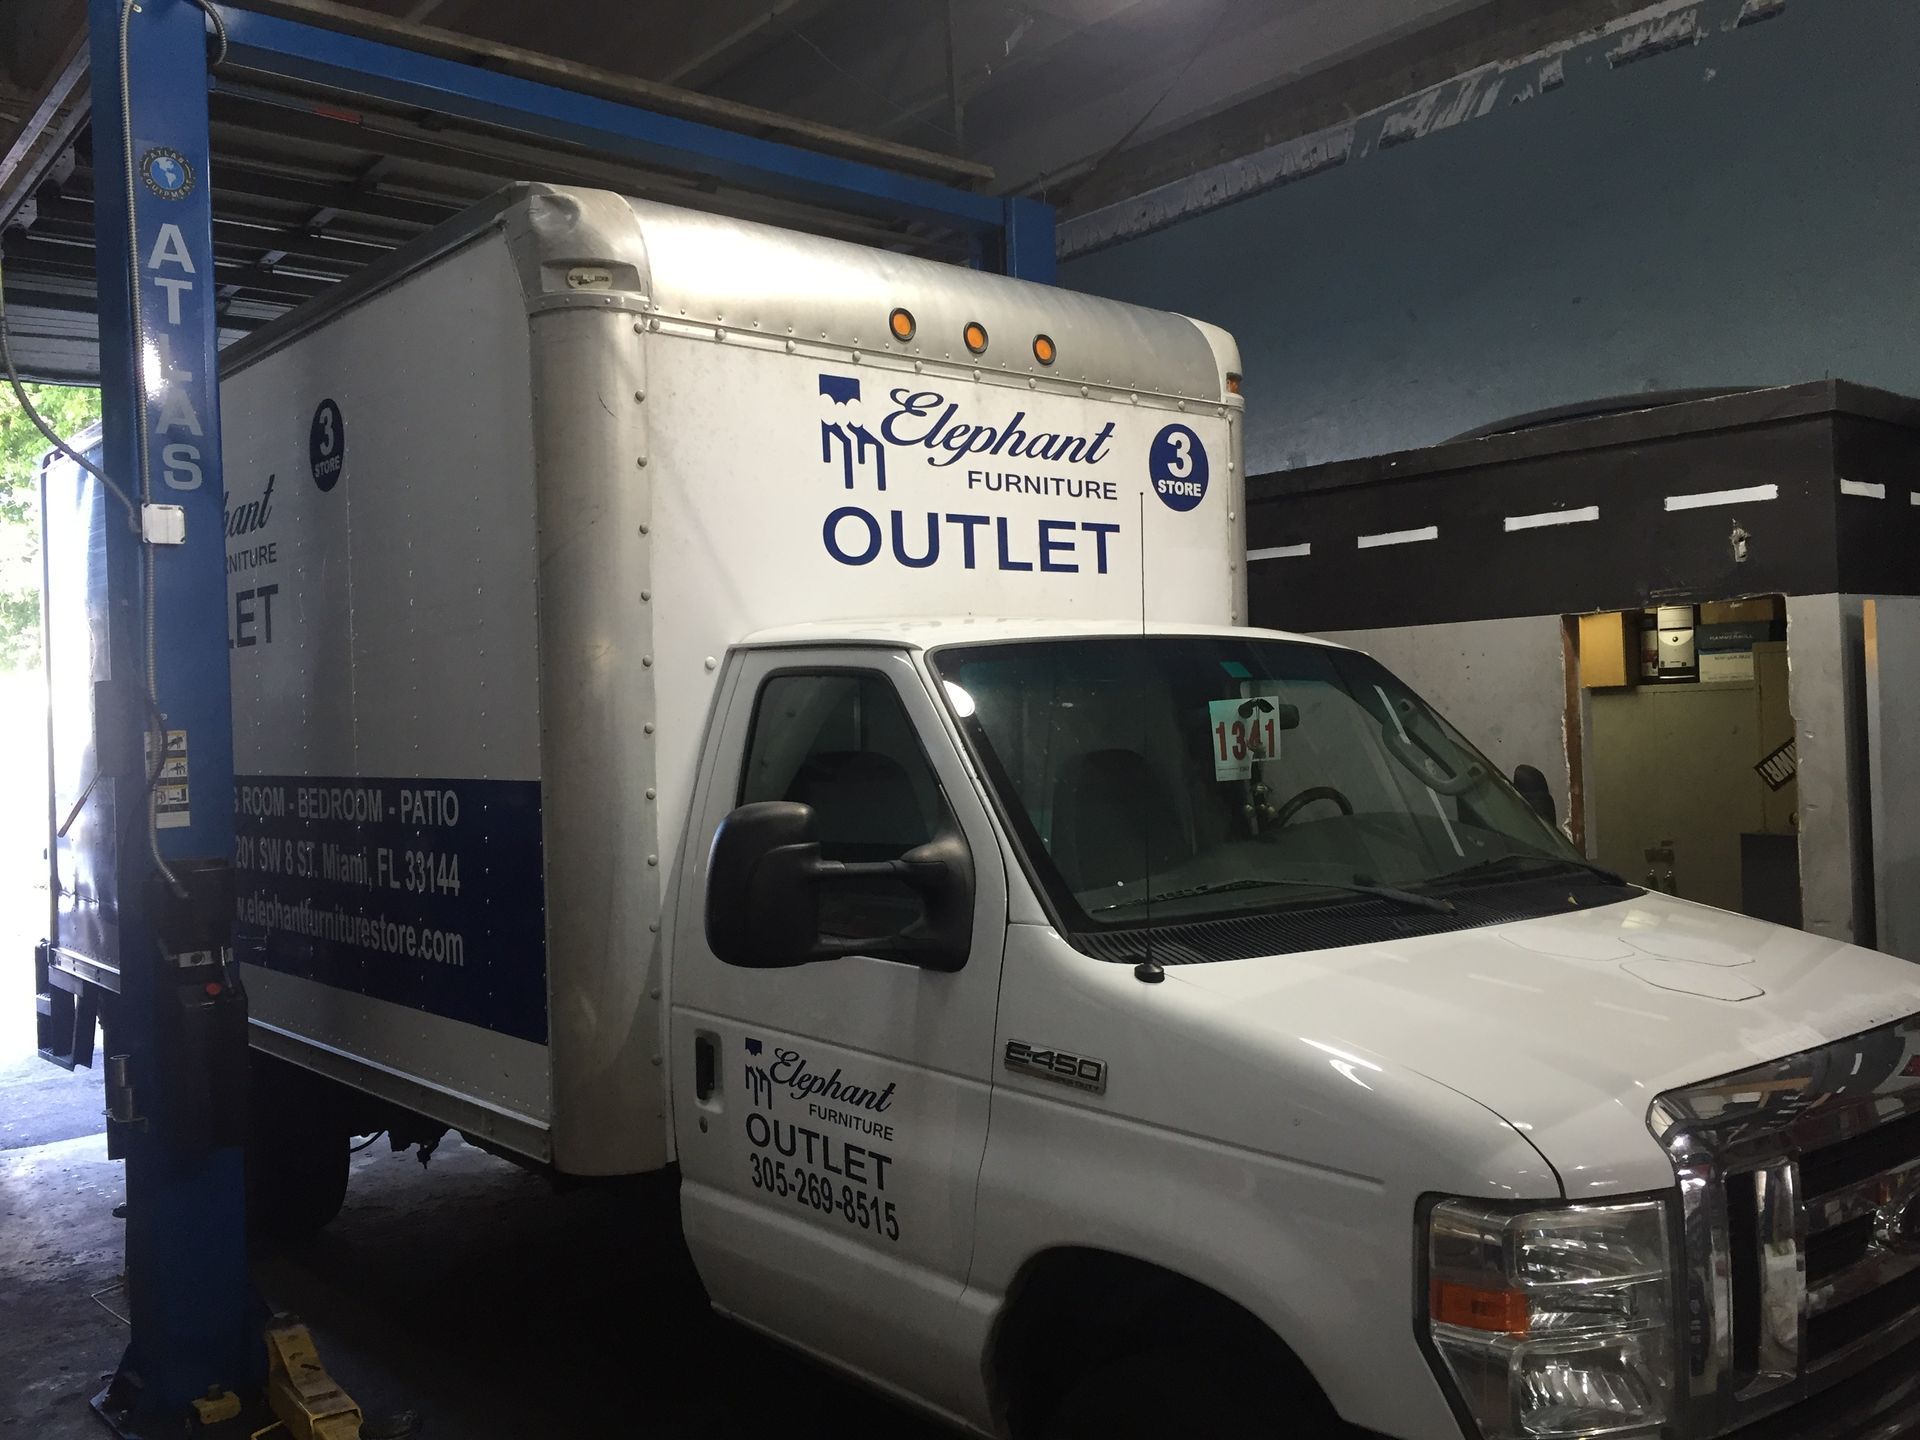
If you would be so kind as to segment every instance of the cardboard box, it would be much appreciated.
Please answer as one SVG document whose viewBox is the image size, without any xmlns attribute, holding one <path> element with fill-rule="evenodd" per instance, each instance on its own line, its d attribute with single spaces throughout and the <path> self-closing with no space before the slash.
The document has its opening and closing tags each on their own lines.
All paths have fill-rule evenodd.
<svg viewBox="0 0 1920 1440">
<path fill-rule="evenodd" d="M 1702 651 L 1698 658 L 1698 680 L 1703 684 L 1751 681 L 1755 674 L 1755 660 L 1752 648 L 1733 651 Z"/>
<path fill-rule="evenodd" d="M 1762 596 L 1733 600 L 1702 603 L 1699 607 L 1699 624 L 1703 626 L 1750 623 L 1770 623 L 1783 617 L 1781 599 L 1776 596 Z"/>
</svg>

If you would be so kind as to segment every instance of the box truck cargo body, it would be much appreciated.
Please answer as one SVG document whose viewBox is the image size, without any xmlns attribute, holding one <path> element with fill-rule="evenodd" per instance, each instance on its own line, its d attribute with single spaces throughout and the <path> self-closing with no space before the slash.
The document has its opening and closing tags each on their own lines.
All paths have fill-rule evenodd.
<svg viewBox="0 0 1920 1440">
<path fill-rule="evenodd" d="M 1188 319 L 598 192 L 534 185 L 517 188 L 227 353 L 223 392 L 237 826 L 235 943 L 271 1125 L 252 1142 L 266 1220 L 338 1207 L 348 1132 L 429 1141 L 446 1128 L 555 1175 L 670 1174 L 686 1242 L 715 1307 L 977 1433 L 1066 1440 L 1207 1432 L 1476 1440 L 1903 1435 L 1920 1421 L 1920 982 L 1903 962 L 1639 889 L 1592 865 L 1445 720 L 1365 654 L 1244 626 L 1239 361 L 1226 333 Z M 98 905 L 55 844 L 62 914 Z M 48 512 L 72 538 L 71 476 L 48 471 Z M 84 623 L 60 586 L 47 602 L 56 635 Z M 56 755 L 56 825 L 81 773 Z M 48 963 L 82 973 L 84 940 L 61 941 Z"/>
<path fill-rule="evenodd" d="M 1230 623 L 1240 618 L 1238 409 L 1222 377 L 1237 366 L 1225 335 L 1187 320 L 604 194 L 537 188 L 510 194 L 367 283 L 348 285 L 278 333 L 230 354 L 222 389 L 229 499 L 241 952 L 261 1043 L 573 1174 L 616 1174 L 658 1168 L 669 1156 L 659 1025 L 661 904 L 723 655 L 746 635 L 795 620 L 1144 617 Z M 890 332 L 891 311 L 910 313 L 913 339 Z M 983 355 L 966 350 L 967 325 L 989 336 Z M 1051 366 L 1034 358 L 1036 335 L 1058 348 Z"/>
</svg>

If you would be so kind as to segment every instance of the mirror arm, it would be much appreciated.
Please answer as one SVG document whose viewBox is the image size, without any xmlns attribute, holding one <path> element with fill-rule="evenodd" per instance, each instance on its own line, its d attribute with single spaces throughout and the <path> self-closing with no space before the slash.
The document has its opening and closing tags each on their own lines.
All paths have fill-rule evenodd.
<svg viewBox="0 0 1920 1440">
<path fill-rule="evenodd" d="M 819 881 L 871 878 L 894 879 L 918 891 L 927 900 L 927 914 L 904 930 L 883 937 L 821 938 L 811 953 L 816 960 L 879 955 L 951 974 L 964 966 L 970 949 L 972 912 L 972 868 L 965 845 L 956 832 L 943 832 L 939 837 L 897 859 L 878 862 L 815 861 L 810 872 Z"/>
<path fill-rule="evenodd" d="M 909 857 L 889 861 L 867 862 L 846 862 L 820 861 L 812 868 L 814 877 L 823 881 L 876 878 L 898 880 L 916 889 L 922 890 L 945 879 L 950 871 L 948 865 L 940 859 L 914 859 Z"/>
<path fill-rule="evenodd" d="M 873 862 L 842 862 L 821 860 L 815 863 L 812 870 L 814 877 L 821 880 L 876 878 L 906 878 L 904 862 L 898 860 Z"/>
</svg>

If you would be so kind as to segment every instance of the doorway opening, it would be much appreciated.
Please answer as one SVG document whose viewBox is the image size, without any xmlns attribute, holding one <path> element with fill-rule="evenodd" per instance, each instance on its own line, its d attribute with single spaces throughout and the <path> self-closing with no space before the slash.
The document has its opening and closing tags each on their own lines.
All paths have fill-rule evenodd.
<svg viewBox="0 0 1920 1440">
<path fill-rule="evenodd" d="M 1782 595 L 1770 595 L 1565 617 L 1574 663 L 1569 669 L 1567 732 L 1579 839 L 1590 857 L 1641 885 L 1786 925 L 1801 925 L 1796 731 L 1790 698 L 1786 606 Z"/>
</svg>

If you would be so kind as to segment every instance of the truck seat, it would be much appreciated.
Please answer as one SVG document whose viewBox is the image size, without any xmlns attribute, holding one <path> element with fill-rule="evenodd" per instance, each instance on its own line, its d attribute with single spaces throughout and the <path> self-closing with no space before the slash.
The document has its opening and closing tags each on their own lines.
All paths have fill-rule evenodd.
<svg viewBox="0 0 1920 1440">
<path fill-rule="evenodd" d="M 1077 892 L 1101 891 L 1120 884 L 1137 885 L 1153 872 L 1169 869 L 1191 858 L 1191 848 L 1174 802 L 1145 758 L 1132 749 L 1107 748 L 1076 756 L 1065 765 L 1055 786 L 1049 851 L 1068 887 Z"/>
<path fill-rule="evenodd" d="M 892 756 L 872 750 L 819 751 L 808 758 L 796 773 L 785 798 L 810 806 L 815 811 L 815 833 L 825 859 L 849 862 L 892 860 L 932 839 L 933 828 L 907 769 Z"/>
</svg>

